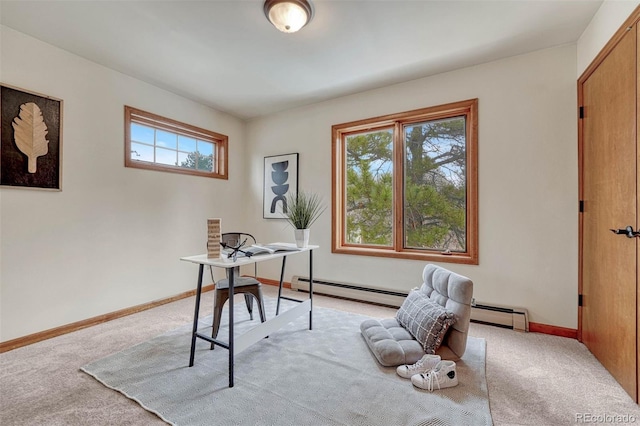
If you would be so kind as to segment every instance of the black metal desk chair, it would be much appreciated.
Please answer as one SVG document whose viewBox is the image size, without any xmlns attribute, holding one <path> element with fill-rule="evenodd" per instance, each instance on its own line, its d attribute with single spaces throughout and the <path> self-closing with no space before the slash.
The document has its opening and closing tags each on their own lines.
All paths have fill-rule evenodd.
<svg viewBox="0 0 640 426">
<path fill-rule="evenodd" d="M 255 278 L 257 275 L 257 266 L 254 262 L 254 277 L 244 277 L 240 276 L 240 268 L 227 269 L 227 278 L 219 280 L 215 285 L 215 301 L 213 317 L 213 321 L 212 338 L 216 338 L 219 330 L 222 312 L 224 304 L 229 298 L 229 282 L 228 277 L 230 273 L 234 273 L 234 294 L 243 293 L 248 311 L 250 315 L 250 319 L 253 320 L 253 299 L 255 298 L 258 303 L 258 308 L 260 316 L 261 322 L 265 322 L 266 318 L 264 310 L 264 305 L 261 287 L 261 283 Z M 247 240 L 246 248 L 256 243 L 256 240 L 251 234 L 236 232 L 230 233 L 223 233 L 221 237 L 222 242 L 232 247 L 236 247 L 246 240 Z M 212 350 L 214 346 L 212 343 Z"/>
</svg>

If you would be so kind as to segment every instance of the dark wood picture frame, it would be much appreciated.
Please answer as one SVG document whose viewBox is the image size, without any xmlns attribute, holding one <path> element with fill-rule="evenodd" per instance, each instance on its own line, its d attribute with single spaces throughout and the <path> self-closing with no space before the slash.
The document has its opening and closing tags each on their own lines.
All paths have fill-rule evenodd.
<svg viewBox="0 0 640 426">
<path fill-rule="evenodd" d="M 62 191 L 62 123 L 63 101 L 46 95 L 39 94 L 0 83 L 0 113 L 1 119 L 0 142 L 0 187 L 7 187 L 40 189 L 56 191 Z"/>
<path fill-rule="evenodd" d="M 264 157 L 263 203 L 263 218 L 268 219 L 284 219 L 283 209 L 286 209 L 286 197 L 292 193 L 297 195 L 298 191 L 298 173 L 299 153 L 293 153 L 281 155 Z"/>
</svg>

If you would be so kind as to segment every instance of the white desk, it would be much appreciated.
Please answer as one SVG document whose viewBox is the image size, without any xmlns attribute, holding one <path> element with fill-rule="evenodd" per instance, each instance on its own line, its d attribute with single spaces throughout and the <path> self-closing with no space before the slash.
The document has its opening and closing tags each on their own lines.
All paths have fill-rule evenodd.
<svg viewBox="0 0 640 426">
<path fill-rule="evenodd" d="M 313 250 L 320 246 L 310 245 L 308 247 L 295 251 L 280 252 L 272 254 L 261 254 L 248 257 L 239 257 L 235 262 L 221 258 L 207 258 L 207 254 L 185 257 L 179 259 L 199 265 L 194 318 L 189 366 L 192 367 L 194 363 L 196 339 L 200 338 L 212 343 L 212 349 L 216 344 L 229 350 L 229 388 L 234 386 L 234 377 L 233 370 L 235 353 L 239 353 L 298 317 L 309 312 L 309 330 L 312 330 L 313 274 Z M 204 266 L 212 266 L 227 269 L 275 259 L 282 258 L 282 264 L 277 303 L 276 316 L 260 324 L 238 337 L 234 337 L 234 309 L 233 305 L 234 287 L 234 273 L 229 273 L 229 337 L 227 343 L 198 332 L 198 322 Z M 281 295 L 286 261 L 286 256 L 299 254 L 309 252 L 309 268 L 310 286 L 309 297 L 306 301 L 288 298 Z M 281 314 L 279 313 L 280 299 L 285 299 L 300 302 L 299 305 Z"/>
</svg>

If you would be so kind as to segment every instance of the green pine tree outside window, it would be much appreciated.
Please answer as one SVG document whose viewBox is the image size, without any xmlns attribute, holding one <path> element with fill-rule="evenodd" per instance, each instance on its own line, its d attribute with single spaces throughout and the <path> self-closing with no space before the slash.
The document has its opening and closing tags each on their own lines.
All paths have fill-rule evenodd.
<svg viewBox="0 0 640 426">
<path fill-rule="evenodd" d="M 334 203 L 334 217 L 343 219 L 335 229 L 334 251 L 361 254 L 383 255 L 392 249 L 394 257 L 403 257 L 402 252 L 414 258 L 422 253 L 456 257 L 454 261 L 462 263 L 477 263 L 477 124 L 477 100 L 450 105 L 398 114 L 391 120 L 386 117 L 341 125 L 334 126 L 334 160 L 339 162 L 336 193 L 343 203 Z M 469 176 L 470 162 L 472 172 Z"/>
</svg>

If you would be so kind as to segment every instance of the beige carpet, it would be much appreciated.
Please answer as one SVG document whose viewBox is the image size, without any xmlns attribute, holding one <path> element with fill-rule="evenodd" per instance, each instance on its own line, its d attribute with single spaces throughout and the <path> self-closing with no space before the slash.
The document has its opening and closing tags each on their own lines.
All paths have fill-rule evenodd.
<svg viewBox="0 0 640 426">
<path fill-rule="evenodd" d="M 0 422 L 1 426 L 18 425 L 125 425 L 140 426 L 165 424 L 161 419 L 143 409 L 136 403 L 109 389 L 79 370 L 81 366 L 147 340 L 152 337 L 174 329 L 192 320 L 194 298 L 189 298 L 86 329 L 11 351 L 0 355 Z M 640 424 L 640 410 L 610 375 L 580 343 L 574 340 L 532 333 L 521 333 L 472 323 L 470 335 L 485 338 L 487 342 L 487 378 L 492 416 L 495 425 L 576 425 L 576 414 L 609 415 L 634 415 L 636 420 L 634 424 Z M 318 296 L 314 298 L 314 304 L 380 318 L 393 317 L 395 309 Z M 203 295 L 202 316 L 211 315 L 212 292 Z M 277 288 L 265 285 L 265 295 L 276 296 Z"/>
<path fill-rule="evenodd" d="M 314 330 L 308 330 L 308 316 L 304 315 L 236 356 L 235 369 L 235 387 L 228 388 L 228 352 L 220 349 L 210 351 L 208 342 L 200 341 L 197 346 L 195 365 L 191 369 L 187 365 L 191 336 L 190 324 L 84 366 L 83 370 L 109 387 L 122 393 L 174 425 L 206 426 L 211 424 L 230 425 L 253 425 L 386 426 L 396 424 L 427 426 L 491 426 L 491 420 L 485 375 L 485 339 L 470 338 L 464 356 L 457 364 L 458 386 L 431 392 L 414 388 L 410 381 L 397 376 L 394 368 L 380 366 L 368 349 L 359 329 L 360 323 L 369 317 L 316 306 L 314 310 Z M 258 324 L 258 319 L 250 320 L 244 303 L 235 306 L 235 324 L 238 335 Z M 265 298 L 265 309 L 268 319 L 275 315 L 275 298 Z M 221 337 L 229 333 L 225 314 L 221 327 Z M 200 329 L 206 327 L 210 330 L 211 316 L 201 321 Z M 293 302 L 283 301 L 283 310 L 296 306 Z"/>
</svg>

